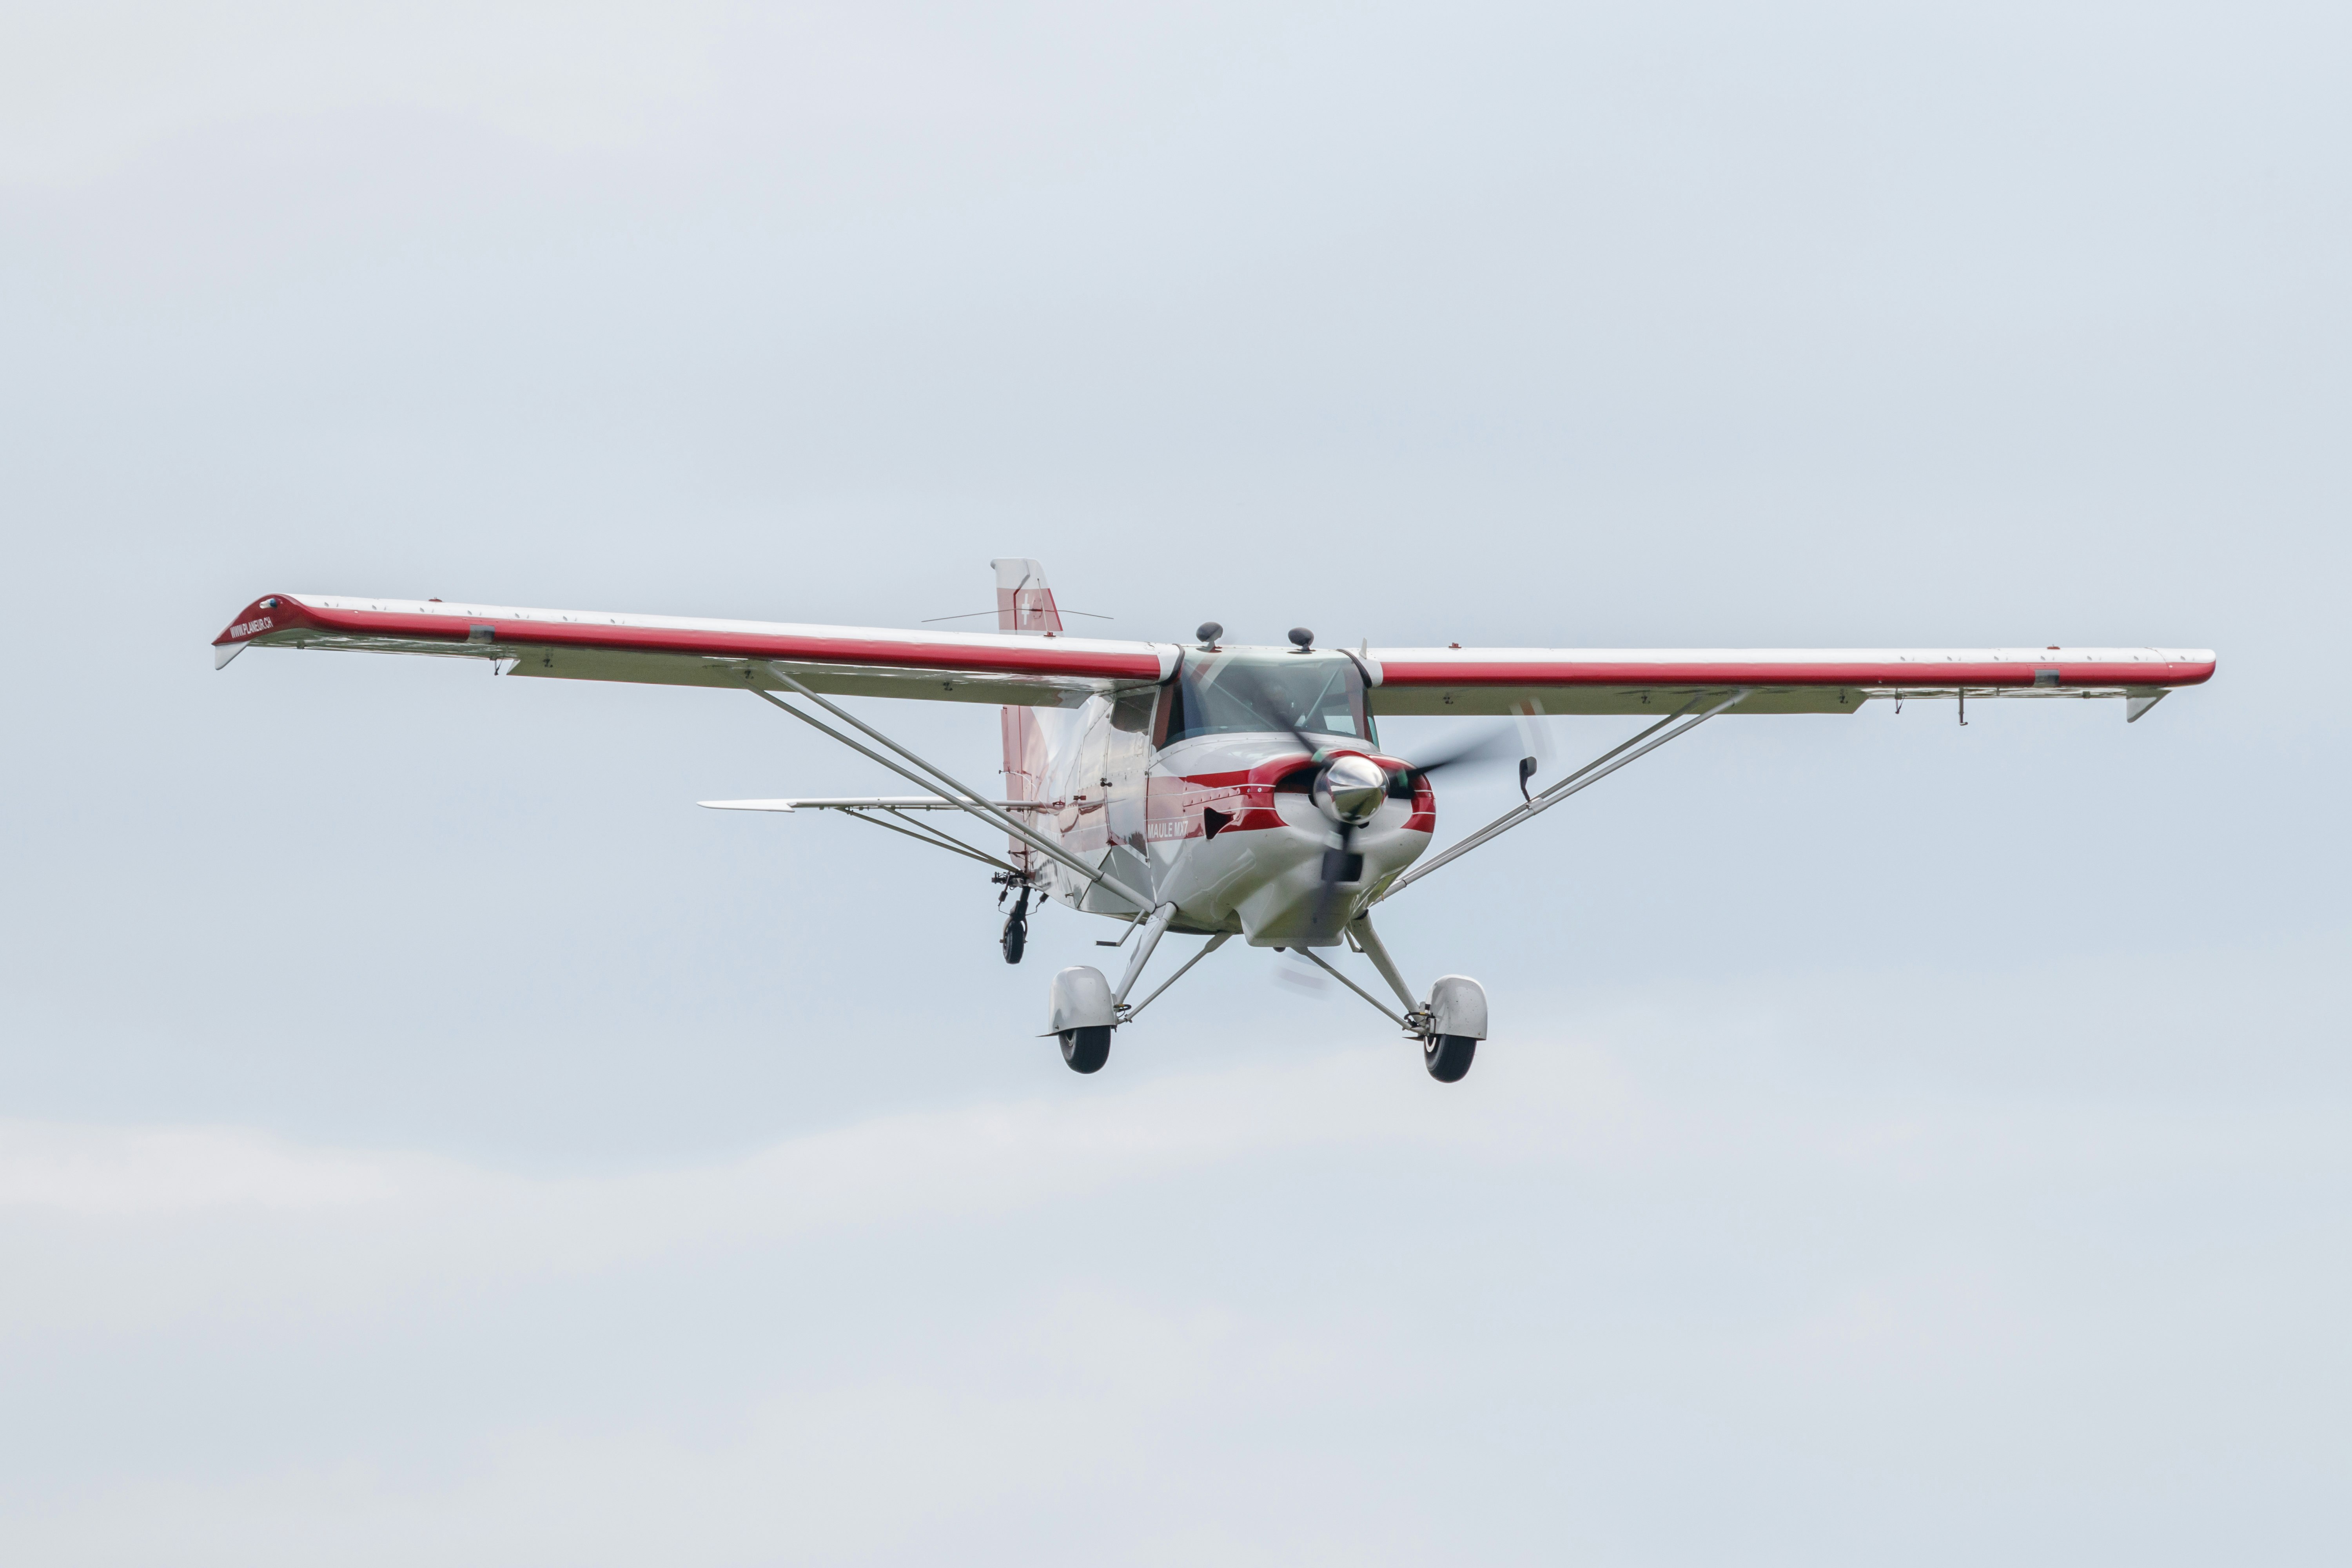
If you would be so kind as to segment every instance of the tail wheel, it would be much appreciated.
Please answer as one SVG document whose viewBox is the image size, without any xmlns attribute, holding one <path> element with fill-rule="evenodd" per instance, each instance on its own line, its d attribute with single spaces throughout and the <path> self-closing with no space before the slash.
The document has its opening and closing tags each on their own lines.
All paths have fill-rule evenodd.
<svg viewBox="0 0 2352 1568">
<path fill-rule="evenodd" d="M 1073 1070 L 1082 1073 L 1094 1073 L 1107 1063 L 1112 1031 L 1108 1026 L 1066 1029 L 1060 1032 L 1061 1047 L 1066 1062 Z"/>
<path fill-rule="evenodd" d="M 1475 1039 L 1463 1036 L 1434 1035 L 1425 1037 L 1424 1053 L 1426 1068 L 1432 1078 L 1439 1081 L 1451 1083 L 1460 1080 L 1470 1069 L 1477 1043 Z"/>
<path fill-rule="evenodd" d="M 1024 952 L 1031 889 L 1024 885 L 1003 926 L 1001 940 L 1004 961 L 1009 964 L 1019 964 Z"/>
</svg>

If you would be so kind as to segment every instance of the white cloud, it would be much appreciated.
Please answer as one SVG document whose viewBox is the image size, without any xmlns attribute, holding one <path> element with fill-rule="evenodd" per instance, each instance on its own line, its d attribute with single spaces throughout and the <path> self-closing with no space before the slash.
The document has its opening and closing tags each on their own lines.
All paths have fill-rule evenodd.
<svg viewBox="0 0 2352 1568">
<path fill-rule="evenodd" d="M 177 1215 L 224 1209 L 320 1210 L 383 1203 L 415 1191 L 422 1180 L 450 1173 L 432 1161 L 307 1149 L 244 1130 L 215 1128 L 123 1129 L 18 1121 L 0 1123 L 0 1211 L 50 1211 L 84 1216 Z"/>
<path fill-rule="evenodd" d="M 2156 1191 L 2224 1186 L 2299 1235 L 2330 1213 L 2348 1178 L 2327 1108 L 2252 1104 L 2200 1112 L 1856 1092 L 1776 1076 L 1735 1043 L 1714 1080 L 1646 1067 L 1639 1029 L 1597 1041 L 1495 1047 L 1461 1090 L 1428 1084 L 1407 1049 L 1327 1053 L 1129 1084 L 1076 1081 L 1027 1100 L 866 1121 L 726 1162 L 613 1174 L 521 1175 L 436 1157 L 308 1148 L 238 1131 L 10 1126 L 0 1153 L 0 1235 L 17 1280 L 0 1316 L 0 1354 L 51 1440 L 22 1463 L 0 1550 L 43 1562 L 636 1562 L 1167 1559 L 1408 1561 L 1451 1539 L 1511 1557 L 1545 1510 L 1475 1510 L 1466 1476 L 1536 1465 L 1579 1478 L 1558 1519 L 1604 1542 L 1654 1510 L 1665 1457 L 1829 1506 L 1821 1470 L 1880 1476 L 1888 1497 L 1964 1472 L 2020 1519 L 2022 1476 L 2086 1439 L 2078 1403 L 2114 1404 L 2221 1320 L 2270 1323 L 2253 1363 L 2308 1354 L 2329 1332 L 2325 1311 L 2276 1313 L 2273 1302 L 2341 1289 L 2331 1265 L 2270 1238 L 2218 1292 L 2183 1287 L 2186 1260 L 2228 1257 L 2231 1238 L 2117 1219 Z M 2134 1441 L 2089 1419 L 2122 1459 L 2069 1458 L 2083 1495 L 2146 1503 L 2133 1464 L 2201 1451 L 2197 1433 L 2160 1415 Z M 2294 1436 L 2305 1405 L 2240 1389 L 2202 1399 Z M 1694 1519 L 1664 1531 L 1657 1560 L 1706 1556 L 1709 1527 Z M 2052 1437 L 2006 1431 L 2033 1411 Z"/>
</svg>

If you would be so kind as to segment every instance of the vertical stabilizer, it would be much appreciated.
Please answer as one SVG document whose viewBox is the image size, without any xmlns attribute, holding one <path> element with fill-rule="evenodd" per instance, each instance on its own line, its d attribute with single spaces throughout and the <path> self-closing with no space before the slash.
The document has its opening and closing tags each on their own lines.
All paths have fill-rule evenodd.
<svg viewBox="0 0 2352 1568">
<path fill-rule="evenodd" d="M 1032 635 L 1060 633 L 1063 625 L 1039 561 L 1007 558 L 991 561 L 996 578 L 999 631 Z M 1051 752 L 1038 709 L 1008 705 L 1001 710 L 1005 798 L 1019 800 L 1044 799 Z M 1024 872 L 1038 870 L 1036 852 L 1018 839 L 1010 839 L 1008 858 Z"/>
<path fill-rule="evenodd" d="M 1040 563 L 1032 559 L 1005 558 L 990 562 L 996 574 L 999 631 L 1036 635 L 1062 632 L 1062 622 Z"/>
</svg>

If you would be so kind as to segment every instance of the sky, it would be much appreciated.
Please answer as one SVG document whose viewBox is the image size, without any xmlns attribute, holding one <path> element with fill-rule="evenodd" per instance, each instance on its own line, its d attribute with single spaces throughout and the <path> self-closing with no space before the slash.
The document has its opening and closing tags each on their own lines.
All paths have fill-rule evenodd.
<svg viewBox="0 0 2352 1568">
<path fill-rule="evenodd" d="M 18 602 L 0 822 L 0 1556 L 54 1564 L 1197 1563 L 2332 1563 L 2352 1552 L 2346 1026 L 2348 723 L 2331 696 L 2347 584 L 2352 23 L 2317 4 L 1281 5 L 127 4 L 0 8 L 0 569 Z M 1495 1021 L 1468 1079 L 1440 1087 L 1370 1008 L 1247 949 L 1204 962 L 1082 1079 L 1039 1037 L 1053 970 L 1098 961 L 1096 922 L 1052 909 L 1007 967 L 992 888 L 953 861 L 836 821 L 698 812 L 698 799 L 893 790 L 871 765 L 729 693 L 492 680 L 471 663 L 259 652 L 215 674 L 206 645 L 254 597 L 309 591 L 887 626 L 986 608 L 999 555 L 1032 556 L 1107 636 L 1174 640 L 1212 617 L 1235 640 L 1571 646 L 2165 646 L 2216 648 L 2221 672 L 2126 727 L 2117 705 L 2019 701 L 1713 723 L 1385 906 L 1385 936 L 1409 973 L 1478 976 Z M 968 777 L 997 763 L 994 714 L 869 701 L 864 714 Z M 1441 838 L 1502 808 L 1508 775 L 1442 789 Z M 1628 723 L 1550 721 L 1557 770 L 1616 743 Z M 1436 720 L 1390 725 L 1398 750 L 1446 742 Z"/>
</svg>

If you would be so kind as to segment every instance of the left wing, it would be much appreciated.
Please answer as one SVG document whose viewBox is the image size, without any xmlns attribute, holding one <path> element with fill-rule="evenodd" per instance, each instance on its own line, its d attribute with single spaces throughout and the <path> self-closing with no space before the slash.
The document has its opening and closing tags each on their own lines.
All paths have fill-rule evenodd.
<svg viewBox="0 0 2352 1568">
<path fill-rule="evenodd" d="M 830 694 L 1051 707 L 1074 706 L 1093 693 L 1161 681 L 1175 669 L 1176 648 L 1147 643 L 980 632 L 905 631 L 305 595 L 274 595 L 254 601 L 215 641 L 216 668 L 250 647 L 319 648 L 467 657 L 498 661 L 509 675 L 773 690 L 786 689 L 768 667 L 774 664 L 812 689 Z"/>
<path fill-rule="evenodd" d="M 1367 649 L 1357 656 L 1367 670 L 1370 706 L 1376 714 L 1655 714 L 1706 692 L 1748 691 L 1730 713 L 1853 712 L 1873 697 L 2057 697 L 2127 699 L 2126 714 L 2135 720 L 2168 690 L 2209 680 L 2217 667 L 2212 651 L 2161 648 L 1665 649 L 1424 648 Z"/>
</svg>

